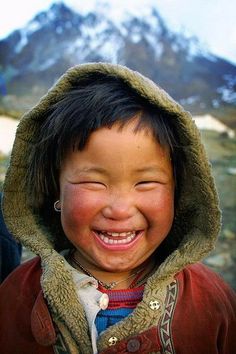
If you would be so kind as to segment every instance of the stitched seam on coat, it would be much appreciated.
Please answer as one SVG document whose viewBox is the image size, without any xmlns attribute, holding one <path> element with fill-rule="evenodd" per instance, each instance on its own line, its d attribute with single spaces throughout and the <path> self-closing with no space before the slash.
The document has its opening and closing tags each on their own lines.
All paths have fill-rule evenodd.
<svg viewBox="0 0 236 354">
<path fill-rule="evenodd" d="M 178 284 L 176 280 L 175 281 L 168 285 L 167 289 L 166 302 L 165 309 L 159 325 L 160 337 L 161 343 L 163 348 L 163 352 L 166 354 L 175 354 L 175 352 L 172 335 L 171 327 L 175 309 L 177 301 L 178 291 Z"/>
</svg>

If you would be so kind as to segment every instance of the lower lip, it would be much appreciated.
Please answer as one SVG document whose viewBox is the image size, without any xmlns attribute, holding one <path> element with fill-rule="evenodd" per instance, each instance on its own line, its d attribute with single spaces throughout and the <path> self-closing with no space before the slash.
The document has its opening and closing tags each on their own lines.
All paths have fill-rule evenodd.
<svg viewBox="0 0 236 354">
<path fill-rule="evenodd" d="M 119 251 L 127 250 L 133 247 L 140 239 L 143 236 L 144 232 L 145 231 L 140 231 L 137 236 L 135 236 L 133 240 L 132 239 L 129 243 L 123 244 L 110 244 L 103 242 L 103 240 L 98 236 L 96 232 L 93 232 L 93 236 L 94 235 L 97 242 L 104 248 L 108 250 Z"/>
</svg>

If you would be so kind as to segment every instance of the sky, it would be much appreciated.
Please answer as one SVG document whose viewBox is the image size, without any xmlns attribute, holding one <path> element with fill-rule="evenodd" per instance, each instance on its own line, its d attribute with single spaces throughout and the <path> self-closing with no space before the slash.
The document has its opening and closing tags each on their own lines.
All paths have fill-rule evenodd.
<svg viewBox="0 0 236 354">
<path fill-rule="evenodd" d="M 148 4 L 154 5 L 172 30 L 180 31 L 188 35 L 196 36 L 209 52 L 224 58 L 230 61 L 236 65 L 236 23 L 235 19 L 236 9 L 236 1 L 230 0 L 107 0 L 112 7 L 114 13 L 118 16 L 124 10 L 136 11 L 145 15 L 145 10 Z M 0 39 L 5 37 L 14 30 L 22 27 L 35 16 L 37 12 L 48 9 L 53 2 L 60 2 L 60 0 L 22 0 L 18 1 L 14 0 L 8 0 L 4 2 L 4 9 L 0 13 Z M 102 0 L 64 0 L 64 3 L 83 13 L 89 10 L 101 7 Z"/>
</svg>

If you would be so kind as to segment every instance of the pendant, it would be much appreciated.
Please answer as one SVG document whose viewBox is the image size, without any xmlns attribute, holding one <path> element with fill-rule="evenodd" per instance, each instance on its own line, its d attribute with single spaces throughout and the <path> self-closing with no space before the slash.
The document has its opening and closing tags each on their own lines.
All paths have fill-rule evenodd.
<svg viewBox="0 0 236 354">
<path fill-rule="evenodd" d="M 117 284 L 116 282 L 112 282 L 108 284 L 105 284 L 105 288 L 108 290 L 112 290 Z"/>
</svg>

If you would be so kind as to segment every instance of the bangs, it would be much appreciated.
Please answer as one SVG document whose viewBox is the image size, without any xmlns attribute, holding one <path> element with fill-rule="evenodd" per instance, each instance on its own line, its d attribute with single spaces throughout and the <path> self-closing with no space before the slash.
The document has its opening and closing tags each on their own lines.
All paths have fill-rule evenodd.
<svg viewBox="0 0 236 354">
<path fill-rule="evenodd" d="M 176 157 L 178 153 L 178 139 L 174 133 L 173 120 L 165 115 L 155 106 L 139 95 L 129 86 L 119 78 L 102 74 L 93 74 L 92 76 L 82 79 L 67 92 L 63 94 L 57 102 L 50 109 L 45 116 L 44 122 L 41 126 L 37 139 L 29 158 L 29 171 L 26 182 L 29 187 L 29 193 L 33 197 L 35 206 L 41 204 L 45 198 L 53 199 L 59 192 L 59 177 L 61 165 L 68 151 L 83 150 L 91 134 L 98 129 L 104 127 L 110 128 L 115 124 L 119 124 L 121 129 L 132 120 L 138 116 L 137 124 L 134 129 L 134 133 L 144 129 L 151 131 L 155 139 L 164 147 L 169 149 L 173 163 L 173 167 L 175 172 Z"/>
</svg>

